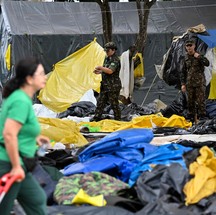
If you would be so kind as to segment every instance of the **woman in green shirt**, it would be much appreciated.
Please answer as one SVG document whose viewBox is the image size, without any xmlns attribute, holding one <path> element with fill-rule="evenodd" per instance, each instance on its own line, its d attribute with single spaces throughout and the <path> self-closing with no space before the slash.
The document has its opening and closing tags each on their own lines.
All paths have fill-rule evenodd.
<svg viewBox="0 0 216 215">
<path fill-rule="evenodd" d="M 34 157 L 36 150 L 36 144 L 41 145 L 43 141 L 49 141 L 47 137 L 40 136 L 40 126 L 36 116 L 32 107 L 32 99 L 34 94 L 39 90 L 45 87 L 46 82 L 46 78 L 43 65 L 35 58 L 30 58 L 19 61 L 16 67 L 16 72 L 15 77 L 8 82 L 3 90 L 3 99 L 2 108 L 0 116 L 0 177 L 9 172 L 11 176 L 15 175 L 19 175 L 19 180 L 14 183 L 0 204 L 0 214 L 4 213 L 5 215 L 10 214 L 15 199 L 17 199 L 25 211 L 27 215 L 42 215 L 46 214 L 46 196 L 39 184 L 34 178 L 31 173 L 27 171 L 20 156 L 21 155 L 29 158 Z"/>
</svg>

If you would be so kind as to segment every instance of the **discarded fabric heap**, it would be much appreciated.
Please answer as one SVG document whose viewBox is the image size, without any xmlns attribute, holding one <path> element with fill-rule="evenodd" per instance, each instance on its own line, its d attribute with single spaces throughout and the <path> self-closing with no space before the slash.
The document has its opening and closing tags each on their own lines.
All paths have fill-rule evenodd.
<svg viewBox="0 0 216 215">
<path fill-rule="evenodd" d="M 64 175 L 70 175 L 78 173 L 85 173 L 93 171 L 98 171 L 107 173 L 123 181 L 127 182 L 129 177 L 130 173 L 136 165 L 140 163 L 143 158 L 147 155 L 153 153 L 158 147 L 149 144 L 153 137 L 153 132 L 149 129 L 128 129 L 114 132 L 110 134 L 98 141 L 94 143 L 88 147 L 79 154 L 79 161 L 81 162 L 69 165 L 64 168 Z"/>
</svg>

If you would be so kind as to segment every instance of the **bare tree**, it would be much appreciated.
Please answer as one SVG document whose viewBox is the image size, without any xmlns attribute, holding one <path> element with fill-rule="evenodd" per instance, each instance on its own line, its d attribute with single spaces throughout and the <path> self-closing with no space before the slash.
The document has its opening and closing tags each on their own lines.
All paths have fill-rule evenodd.
<svg viewBox="0 0 216 215">
<path fill-rule="evenodd" d="M 139 53 L 144 53 L 145 43 L 146 45 L 147 33 L 147 28 L 149 15 L 151 7 L 154 5 L 157 0 L 129 0 L 130 2 L 135 1 L 136 1 L 137 11 L 138 11 L 139 25 L 139 32 L 138 32 L 135 44 Z M 97 2 L 101 10 L 102 18 L 102 24 L 104 41 L 105 43 L 111 41 L 112 41 L 112 16 L 110 8 L 109 2 L 116 2 L 119 0 L 78 0 L 81 2 Z M 58 1 L 66 1 L 64 0 L 55 0 Z M 68 0 L 71 1 L 75 1 L 73 0 Z"/>
<path fill-rule="evenodd" d="M 148 20 L 151 7 L 155 4 L 157 0 L 136 0 L 136 4 L 138 13 L 139 21 L 139 31 L 136 40 L 135 44 L 139 53 L 144 53 L 144 50 L 147 38 L 147 32 Z M 95 0 L 99 5 L 101 10 L 102 16 L 102 20 L 103 34 L 105 43 L 111 41 L 112 41 L 112 17 L 110 8 L 109 3 L 113 0 Z"/>
<path fill-rule="evenodd" d="M 109 0 L 96 0 L 96 1 L 99 5 L 101 10 L 102 16 L 102 20 L 103 34 L 105 43 L 110 42 L 108 41 L 112 41 L 112 17 L 109 4 Z"/>
<path fill-rule="evenodd" d="M 138 52 L 143 53 L 144 53 L 144 50 L 147 38 L 147 31 L 148 21 L 150 10 L 150 8 L 154 5 L 157 0 L 136 0 L 137 9 L 138 13 L 139 21 L 139 30 L 135 44 L 137 48 Z"/>
</svg>

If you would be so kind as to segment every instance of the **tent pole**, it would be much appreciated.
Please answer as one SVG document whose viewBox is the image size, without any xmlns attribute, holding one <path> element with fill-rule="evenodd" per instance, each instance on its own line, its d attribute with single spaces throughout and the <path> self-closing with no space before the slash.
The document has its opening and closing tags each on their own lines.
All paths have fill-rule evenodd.
<svg viewBox="0 0 216 215">
<path fill-rule="evenodd" d="M 144 103 L 153 85 L 158 75 L 157 72 L 156 74 L 147 92 L 145 98 L 144 98 L 142 103 L 141 104 L 142 107 Z"/>
</svg>

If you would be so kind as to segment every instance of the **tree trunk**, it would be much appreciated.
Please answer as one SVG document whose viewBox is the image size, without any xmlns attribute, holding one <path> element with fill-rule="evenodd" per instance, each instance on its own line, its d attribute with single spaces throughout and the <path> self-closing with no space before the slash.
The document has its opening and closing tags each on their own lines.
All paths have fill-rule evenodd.
<svg viewBox="0 0 216 215">
<path fill-rule="evenodd" d="M 110 9 L 109 2 L 108 0 L 96 0 L 96 1 L 99 5 L 101 10 L 102 16 L 102 22 L 103 30 L 104 42 L 106 43 L 112 41 L 112 18 Z"/>
<path fill-rule="evenodd" d="M 150 11 L 150 8 L 155 4 L 156 0 L 136 0 L 137 10 L 138 10 L 139 26 L 139 32 L 137 36 L 135 44 L 137 48 L 138 52 L 143 53 L 144 53 L 144 50 L 147 38 L 147 33 L 148 19 Z"/>
</svg>

